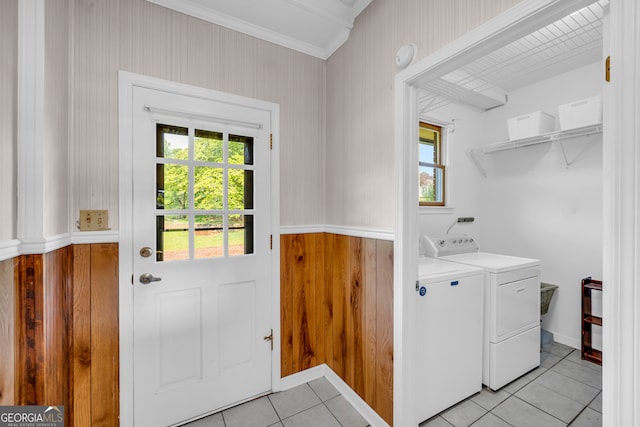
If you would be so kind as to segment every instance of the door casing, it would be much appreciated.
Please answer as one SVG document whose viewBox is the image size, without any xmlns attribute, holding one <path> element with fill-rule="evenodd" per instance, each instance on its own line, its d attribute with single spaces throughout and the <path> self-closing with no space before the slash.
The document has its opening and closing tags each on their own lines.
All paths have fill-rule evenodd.
<svg viewBox="0 0 640 427">
<path fill-rule="evenodd" d="M 281 389 L 280 372 L 280 292 L 279 281 L 280 273 L 279 158 L 279 105 L 274 103 L 203 88 L 132 73 L 120 70 L 119 75 L 119 250 L 119 322 L 120 422 L 122 427 L 134 426 L 133 359 L 133 258 L 134 254 L 133 241 L 133 170 L 132 141 L 133 135 L 132 116 L 133 88 L 137 86 L 178 94 L 192 96 L 269 111 L 271 115 L 272 142 L 271 159 L 271 222 L 270 227 L 273 238 L 271 264 L 271 306 L 274 342 L 271 366 L 272 390 L 277 391 Z"/>
</svg>

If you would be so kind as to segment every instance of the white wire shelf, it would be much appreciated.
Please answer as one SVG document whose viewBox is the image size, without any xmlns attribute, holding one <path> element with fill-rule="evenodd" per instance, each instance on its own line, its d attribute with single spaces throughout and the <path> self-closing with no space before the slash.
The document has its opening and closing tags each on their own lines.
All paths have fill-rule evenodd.
<svg viewBox="0 0 640 427">
<path fill-rule="evenodd" d="M 573 129 L 557 131 L 543 134 L 533 137 L 514 140 L 508 140 L 487 145 L 479 148 L 471 149 L 467 151 L 473 161 L 485 178 L 487 174 L 481 163 L 481 156 L 495 153 L 506 150 L 517 149 L 538 144 L 554 142 L 558 142 L 567 168 L 572 164 L 568 160 L 562 142 L 564 140 L 598 134 L 602 133 L 602 123 L 599 123 Z"/>
<path fill-rule="evenodd" d="M 462 103 L 484 111 L 505 103 L 504 96 L 497 99 L 485 95 L 497 92 L 508 92 L 514 89 L 548 77 L 551 69 L 556 74 L 579 64 L 585 65 L 600 60 L 602 55 L 603 31 L 602 27 L 609 0 L 586 0 L 584 7 L 490 53 L 438 78 L 422 83 L 418 101 L 419 114 L 426 114 L 452 103 Z"/>
</svg>

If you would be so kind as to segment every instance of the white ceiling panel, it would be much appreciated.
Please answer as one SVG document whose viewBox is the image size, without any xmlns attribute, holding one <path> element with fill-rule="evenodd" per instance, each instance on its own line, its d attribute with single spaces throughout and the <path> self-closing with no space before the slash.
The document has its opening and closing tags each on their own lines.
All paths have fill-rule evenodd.
<svg viewBox="0 0 640 427">
<path fill-rule="evenodd" d="M 347 40 L 355 19 L 358 15 L 373 0 L 146 0 L 153 3 L 256 37 L 283 46 L 323 59 L 326 59 Z"/>
</svg>

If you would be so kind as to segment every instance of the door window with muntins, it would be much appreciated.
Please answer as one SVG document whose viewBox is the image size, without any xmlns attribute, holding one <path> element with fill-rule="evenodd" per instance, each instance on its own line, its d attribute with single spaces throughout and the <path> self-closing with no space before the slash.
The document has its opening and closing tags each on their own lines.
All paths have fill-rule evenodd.
<svg viewBox="0 0 640 427">
<path fill-rule="evenodd" d="M 254 249 L 253 225 L 254 221 L 254 194 L 253 137 L 165 124 L 156 124 L 156 261 L 173 261 L 227 257 L 252 254 Z"/>
</svg>

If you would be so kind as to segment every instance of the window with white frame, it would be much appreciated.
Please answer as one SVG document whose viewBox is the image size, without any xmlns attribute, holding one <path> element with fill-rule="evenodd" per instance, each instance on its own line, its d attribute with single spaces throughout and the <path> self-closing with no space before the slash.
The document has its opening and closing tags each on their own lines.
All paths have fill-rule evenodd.
<svg viewBox="0 0 640 427">
<path fill-rule="evenodd" d="M 420 121 L 419 126 L 419 206 L 445 206 L 445 169 L 443 152 L 442 131 L 442 127 Z"/>
</svg>

